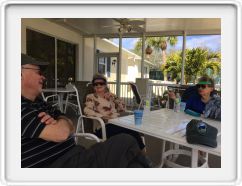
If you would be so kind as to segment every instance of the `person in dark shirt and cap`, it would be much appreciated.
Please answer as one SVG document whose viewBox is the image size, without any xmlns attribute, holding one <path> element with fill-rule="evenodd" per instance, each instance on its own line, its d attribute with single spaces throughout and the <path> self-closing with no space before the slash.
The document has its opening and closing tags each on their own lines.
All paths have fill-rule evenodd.
<svg viewBox="0 0 242 186">
<path fill-rule="evenodd" d="M 121 134 L 111 138 L 104 142 L 98 143 L 87 149 L 81 146 L 75 144 L 73 134 L 75 130 L 72 121 L 57 109 L 48 104 L 38 97 L 41 92 L 45 78 L 42 73 L 42 70 L 47 67 L 48 63 L 39 61 L 31 57 L 21 53 L 21 168 L 31 167 L 70 168 L 91 167 L 95 168 L 124 167 L 151 167 L 150 161 L 141 152 L 136 141 L 133 137 L 126 134 Z"/>
<path fill-rule="evenodd" d="M 203 76 L 198 79 L 198 82 L 195 88 L 196 88 L 194 92 L 186 101 L 186 110 L 191 110 L 199 114 L 205 116 L 203 117 L 219 120 L 221 120 L 221 99 L 218 95 L 214 94 L 214 82 L 210 77 L 206 76 Z M 171 99 L 176 99 L 175 93 L 171 92 L 170 91 L 169 95 Z"/>
</svg>

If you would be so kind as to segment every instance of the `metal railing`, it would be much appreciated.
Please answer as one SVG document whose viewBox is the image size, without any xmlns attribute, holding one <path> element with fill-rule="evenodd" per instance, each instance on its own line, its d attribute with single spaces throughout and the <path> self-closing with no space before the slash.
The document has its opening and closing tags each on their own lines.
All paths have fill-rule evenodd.
<svg viewBox="0 0 242 186">
<path fill-rule="evenodd" d="M 127 106 L 133 106 L 134 102 L 134 95 L 128 82 L 121 82 L 120 86 L 120 96 L 124 101 Z M 152 95 L 151 93 L 152 98 L 156 98 L 161 97 L 163 96 L 164 92 L 168 90 L 168 86 L 172 87 L 176 86 L 176 84 L 158 83 L 150 83 L 149 86 L 150 86 L 150 90 L 152 90 Z M 112 93 L 116 94 L 116 82 L 108 82 L 108 84 L 109 88 Z M 220 90 L 220 87 L 215 87 L 216 90 Z M 174 89 L 176 89 L 175 87 Z M 179 85 L 178 86 L 179 88 Z"/>
<path fill-rule="evenodd" d="M 120 96 L 124 101 L 127 106 L 132 106 L 134 103 L 134 95 L 128 82 L 121 82 L 120 86 Z M 171 85 L 169 84 L 162 84 L 152 83 L 154 84 L 149 84 L 150 88 L 151 91 L 152 89 L 152 98 L 159 97 L 157 96 L 162 96 L 167 89 L 167 86 Z M 116 82 L 108 82 L 108 86 L 110 91 L 115 94 L 116 94 Z"/>
</svg>

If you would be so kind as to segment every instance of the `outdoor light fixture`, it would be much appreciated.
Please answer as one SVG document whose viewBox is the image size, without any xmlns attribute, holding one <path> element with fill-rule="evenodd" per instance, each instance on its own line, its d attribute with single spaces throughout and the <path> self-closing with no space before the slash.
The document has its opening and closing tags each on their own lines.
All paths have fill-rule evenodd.
<svg viewBox="0 0 242 186">
<path fill-rule="evenodd" d="M 112 61 L 112 65 L 115 66 L 117 61 L 115 59 L 113 60 Z"/>
</svg>

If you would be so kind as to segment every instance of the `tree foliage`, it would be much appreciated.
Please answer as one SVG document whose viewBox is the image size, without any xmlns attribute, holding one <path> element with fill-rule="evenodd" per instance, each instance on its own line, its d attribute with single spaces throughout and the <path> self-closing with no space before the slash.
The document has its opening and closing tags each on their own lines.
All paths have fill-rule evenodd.
<svg viewBox="0 0 242 186">
<path fill-rule="evenodd" d="M 153 53 L 149 56 L 148 57 L 149 61 L 151 61 L 155 63 L 157 63 L 161 62 L 161 57 L 164 64 L 166 61 L 166 55 L 165 51 L 167 48 L 167 43 L 171 46 L 173 46 L 177 44 L 178 40 L 176 36 L 170 36 L 168 37 L 147 37 L 145 42 L 147 47 L 148 45 L 153 49 Z M 137 42 L 133 51 L 135 53 L 138 55 L 141 55 L 142 51 L 142 39 L 140 38 Z"/>
<path fill-rule="evenodd" d="M 185 83 L 192 82 L 194 83 L 198 76 L 207 75 L 208 75 L 206 70 L 211 69 L 213 75 L 220 75 L 221 67 L 221 57 L 220 53 L 216 52 L 211 52 L 207 49 L 201 48 L 195 48 L 191 49 L 186 49 L 185 53 L 186 53 L 184 70 L 185 78 Z M 172 53 L 167 57 L 167 62 L 162 68 L 163 72 L 165 72 L 169 74 L 171 79 L 174 80 L 178 81 L 181 79 L 182 61 L 182 53 L 181 51 L 177 51 Z"/>
</svg>

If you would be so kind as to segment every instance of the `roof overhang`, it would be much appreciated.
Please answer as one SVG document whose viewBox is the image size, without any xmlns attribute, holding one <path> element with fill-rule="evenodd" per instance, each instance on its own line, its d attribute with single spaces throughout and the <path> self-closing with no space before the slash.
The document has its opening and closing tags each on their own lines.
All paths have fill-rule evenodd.
<svg viewBox="0 0 242 186">
<path fill-rule="evenodd" d="M 144 19 L 138 18 L 136 19 L 132 18 L 128 19 L 129 21 L 138 22 L 138 21 L 143 23 L 137 26 L 141 28 L 139 31 L 124 32 L 122 35 L 124 37 L 140 37 L 144 34 L 146 36 L 176 36 L 183 35 L 185 31 L 186 35 L 221 35 L 221 18 L 142 18 Z M 84 37 L 93 37 L 93 36 L 109 38 L 119 37 L 119 33 L 118 28 L 120 27 L 120 23 L 116 19 L 112 18 L 48 18 L 48 20 L 61 25 L 69 29 L 71 29 L 79 33 Z"/>
</svg>

